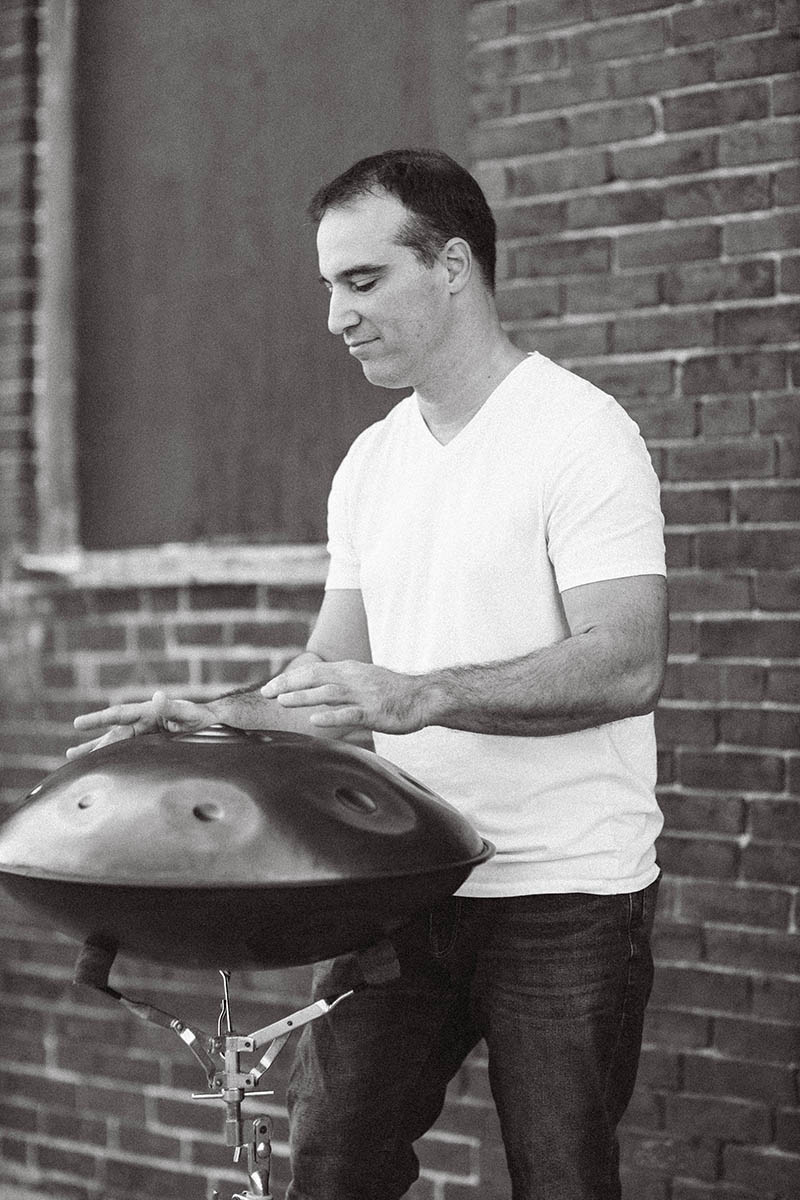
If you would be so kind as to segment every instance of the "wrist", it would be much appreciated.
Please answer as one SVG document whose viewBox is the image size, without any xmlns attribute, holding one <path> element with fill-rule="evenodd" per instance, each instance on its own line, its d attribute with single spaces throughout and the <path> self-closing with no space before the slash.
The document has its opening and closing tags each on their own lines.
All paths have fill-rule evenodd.
<svg viewBox="0 0 800 1200">
<path fill-rule="evenodd" d="M 447 687 L 446 672 L 438 671 L 422 675 L 410 676 L 414 690 L 413 706 L 418 718 L 418 728 L 444 724 L 449 707 L 449 693 Z"/>
</svg>

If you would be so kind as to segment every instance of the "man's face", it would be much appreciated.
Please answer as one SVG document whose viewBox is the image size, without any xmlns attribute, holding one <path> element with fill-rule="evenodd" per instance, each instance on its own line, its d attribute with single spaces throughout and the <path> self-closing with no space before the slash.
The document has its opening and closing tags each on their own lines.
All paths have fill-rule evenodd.
<svg viewBox="0 0 800 1200">
<path fill-rule="evenodd" d="M 440 262 L 428 269 L 408 247 L 398 245 L 395 238 L 410 214 L 398 199 L 384 193 L 364 197 L 346 205 L 327 210 L 319 225 L 317 239 L 320 275 L 330 295 L 328 326 L 332 333 L 342 336 L 352 356 L 360 360 L 365 377 L 372 383 L 386 387 L 420 386 L 435 370 L 447 338 L 450 313 L 446 269 Z"/>
</svg>

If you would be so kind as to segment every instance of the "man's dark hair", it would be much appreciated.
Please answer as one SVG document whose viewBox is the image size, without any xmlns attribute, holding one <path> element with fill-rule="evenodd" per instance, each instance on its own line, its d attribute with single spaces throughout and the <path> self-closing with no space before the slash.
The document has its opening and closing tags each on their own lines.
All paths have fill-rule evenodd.
<svg viewBox="0 0 800 1200">
<path fill-rule="evenodd" d="M 389 151 L 362 159 L 317 191 L 310 203 L 308 211 L 314 221 L 318 223 L 328 209 L 345 205 L 368 194 L 383 191 L 399 199 L 411 213 L 396 239 L 399 244 L 410 248 L 427 267 L 433 266 L 438 253 L 450 238 L 461 237 L 468 243 L 488 287 L 494 291 L 496 252 L 496 225 L 485 196 L 474 178 L 454 160 L 442 152 L 428 149 L 405 149 Z"/>
</svg>

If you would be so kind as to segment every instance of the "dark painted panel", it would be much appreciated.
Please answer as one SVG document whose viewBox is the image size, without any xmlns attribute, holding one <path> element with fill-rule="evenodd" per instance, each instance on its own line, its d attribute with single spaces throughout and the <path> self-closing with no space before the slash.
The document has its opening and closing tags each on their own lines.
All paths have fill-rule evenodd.
<svg viewBox="0 0 800 1200">
<path fill-rule="evenodd" d="M 212 538 L 302 541 L 323 539 L 325 498 L 331 475 L 354 434 L 385 412 L 399 395 L 370 387 L 325 328 L 326 300 L 317 280 L 313 230 L 304 212 L 314 188 L 360 156 L 398 145 L 437 145 L 463 160 L 467 123 L 462 0 L 437 0 L 436 4 L 382 0 L 295 1 L 253 0 L 106 0 L 79 6 L 77 94 L 77 240 L 79 311 L 79 447 L 83 545 L 95 548 Z"/>
</svg>

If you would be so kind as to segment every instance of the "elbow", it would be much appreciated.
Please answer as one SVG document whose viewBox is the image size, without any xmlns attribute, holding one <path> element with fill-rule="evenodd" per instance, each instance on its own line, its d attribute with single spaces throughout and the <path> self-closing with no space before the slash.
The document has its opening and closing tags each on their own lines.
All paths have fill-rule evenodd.
<svg viewBox="0 0 800 1200">
<path fill-rule="evenodd" d="M 625 716 L 637 716 L 649 714 L 656 708 L 663 687 L 665 672 L 665 664 L 648 663 L 629 673 L 625 679 L 624 696 Z"/>
</svg>

